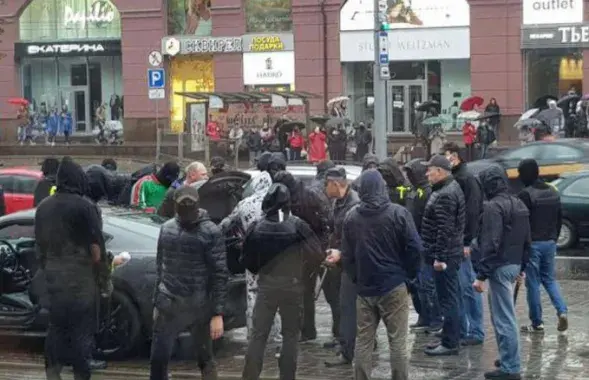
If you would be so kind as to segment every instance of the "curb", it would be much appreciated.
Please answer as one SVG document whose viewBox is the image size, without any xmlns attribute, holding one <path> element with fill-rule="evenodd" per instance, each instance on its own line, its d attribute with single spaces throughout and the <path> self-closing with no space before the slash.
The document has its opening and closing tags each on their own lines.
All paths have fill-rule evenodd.
<svg viewBox="0 0 589 380">
<path fill-rule="evenodd" d="M 107 370 L 101 370 L 93 371 L 93 374 L 122 377 L 129 377 L 131 380 L 138 377 L 143 378 L 149 378 L 149 372 L 140 370 Z M 27 362 L 0 361 L 0 370 L 7 369 L 17 369 L 24 370 L 31 369 L 43 371 L 45 367 L 45 365 Z M 200 373 L 196 371 L 191 372 L 183 371 L 171 371 L 170 374 L 173 379 L 201 379 Z M 230 380 L 234 379 L 238 380 L 242 378 L 242 374 L 219 372 L 218 375 L 219 379 L 225 379 Z M 322 377 L 319 377 L 297 376 L 297 380 L 326 380 Z M 258 380 L 276 380 L 277 377 L 262 375 Z M 66 372 L 69 372 L 67 368 L 66 366 Z"/>
</svg>

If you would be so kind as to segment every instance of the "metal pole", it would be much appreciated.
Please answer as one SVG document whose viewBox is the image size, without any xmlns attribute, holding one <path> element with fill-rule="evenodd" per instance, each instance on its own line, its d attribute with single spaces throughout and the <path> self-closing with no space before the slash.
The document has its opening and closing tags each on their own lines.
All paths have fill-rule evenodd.
<svg viewBox="0 0 589 380">
<path fill-rule="evenodd" d="M 372 131 L 375 144 L 375 153 L 381 159 L 387 158 L 387 117 L 386 86 L 386 80 L 389 75 L 388 64 L 388 38 L 385 38 L 386 46 L 383 46 L 383 39 L 380 33 L 380 29 L 381 21 L 386 11 L 386 1 L 380 0 L 374 0 L 374 47 L 375 59 L 373 67 L 374 105 L 374 122 Z M 386 56 L 386 62 L 380 60 L 384 53 Z M 385 7 L 383 11 L 383 2 Z"/>
<path fill-rule="evenodd" d="M 184 159 L 184 138 L 183 140 L 184 135 L 184 131 L 180 131 L 178 134 L 177 139 L 178 137 L 178 158 L 180 161 Z"/>
<path fill-rule="evenodd" d="M 156 164 L 159 164 L 160 159 L 161 155 L 161 149 L 162 139 L 160 127 L 159 122 L 159 100 L 155 99 L 155 110 L 156 132 L 156 155 L 155 160 Z"/>
</svg>

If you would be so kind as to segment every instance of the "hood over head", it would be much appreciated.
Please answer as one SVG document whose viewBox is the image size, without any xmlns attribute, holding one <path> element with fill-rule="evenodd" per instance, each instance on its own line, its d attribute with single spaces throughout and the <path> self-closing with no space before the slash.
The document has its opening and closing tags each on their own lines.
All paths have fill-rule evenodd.
<svg viewBox="0 0 589 380">
<path fill-rule="evenodd" d="M 259 175 L 252 177 L 251 187 L 254 194 L 263 194 L 267 193 L 269 189 L 272 185 L 272 178 L 268 172 L 263 172 Z"/>
<path fill-rule="evenodd" d="M 57 177 L 56 184 L 58 193 L 65 193 L 76 194 L 82 196 L 88 195 L 88 180 L 84 171 L 80 165 L 76 163 L 69 157 L 64 157 L 61 161 L 57 173 Z"/>
<path fill-rule="evenodd" d="M 508 179 L 504 169 L 498 165 L 494 164 L 479 173 L 479 178 L 486 197 L 488 200 L 502 193 L 509 193 L 509 188 Z"/>
<path fill-rule="evenodd" d="M 290 207 L 290 192 L 288 188 L 284 185 L 280 183 L 274 183 L 270 188 L 268 192 L 264 198 L 262 204 L 262 211 L 268 216 L 276 215 L 280 210 L 289 211 Z"/>
<path fill-rule="evenodd" d="M 378 169 L 386 183 L 389 188 L 392 188 L 403 185 L 405 182 L 405 178 L 403 175 L 396 162 L 393 158 L 387 158 L 380 163 Z"/>
<path fill-rule="evenodd" d="M 112 171 L 116 171 L 117 169 L 117 164 L 115 160 L 111 158 L 107 158 L 102 161 L 102 166 L 106 169 Z"/>
<path fill-rule="evenodd" d="M 290 172 L 284 171 L 278 171 L 274 177 L 274 183 L 280 183 L 286 186 L 289 190 L 292 198 L 296 196 L 297 192 L 298 182 Z"/>
<path fill-rule="evenodd" d="M 200 217 L 199 207 L 200 205 L 200 198 L 197 189 L 191 186 L 184 185 L 174 191 L 174 205 L 177 219 L 180 224 L 185 225 L 189 225 L 195 223 Z"/>
<path fill-rule="evenodd" d="M 525 159 L 520 162 L 518 168 L 519 178 L 525 186 L 529 186 L 538 180 L 539 176 L 539 167 L 537 161 L 533 159 Z"/>
<path fill-rule="evenodd" d="M 367 170 L 372 168 L 376 168 L 380 162 L 379 157 L 371 153 L 367 153 L 363 158 L 363 163 L 362 168 L 363 170 Z"/>
<path fill-rule="evenodd" d="M 109 192 L 111 185 L 111 172 L 103 166 L 99 165 L 90 165 L 86 170 L 86 175 L 88 182 L 88 196 L 95 202 L 97 202 L 104 198 L 108 198 Z"/>
<path fill-rule="evenodd" d="M 422 163 L 424 159 L 417 158 L 408 162 L 403 166 L 407 174 L 407 177 L 413 186 L 417 187 L 424 186 L 428 184 L 428 180 L 426 175 L 427 167 Z"/>
<path fill-rule="evenodd" d="M 258 158 L 257 165 L 257 169 L 261 171 L 267 171 L 270 158 L 271 158 L 272 154 L 271 152 L 263 152 Z"/>
<path fill-rule="evenodd" d="M 286 170 L 286 160 L 283 153 L 278 152 L 274 152 L 269 159 L 268 164 L 268 171 L 273 178 L 275 174 L 280 171 Z"/>
<path fill-rule="evenodd" d="M 160 183 L 167 188 L 171 186 L 174 181 L 178 179 L 180 172 L 180 168 L 177 162 L 172 161 L 164 164 L 164 166 L 154 175 Z"/>
<path fill-rule="evenodd" d="M 217 156 L 213 157 L 210 162 L 210 170 L 213 175 L 220 173 L 226 170 L 226 161 L 223 157 Z"/>
<path fill-rule="evenodd" d="M 335 167 L 335 163 L 333 161 L 329 160 L 325 160 L 318 163 L 316 167 L 317 172 L 316 173 L 316 177 L 314 177 L 318 180 L 320 180 L 324 179 L 328 170 Z"/>
<path fill-rule="evenodd" d="M 41 169 L 42 172 L 44 177 L 55 177 L 57 174 L 58 169 L 60 164 L 60 162 L 57 158 L 48 157 L 42 162 Z"/>
<path fill-rule="evenodd" d="M 359 192 L 360 202 L 359 211 L 363 213 L 369 213 L 380 212 L 390 204 L 390 199 L 387 193 L 386 184 L 381 174 L 376 169 L 368 169 L 360 175 L 360 188 Z"/>
</svg>

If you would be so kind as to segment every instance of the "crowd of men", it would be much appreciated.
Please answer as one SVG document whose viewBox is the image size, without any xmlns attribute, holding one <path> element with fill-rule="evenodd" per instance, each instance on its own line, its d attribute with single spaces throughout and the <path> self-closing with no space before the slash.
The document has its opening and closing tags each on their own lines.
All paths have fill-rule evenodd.
<svg viewBox="0 0 589 380">
<path fill-rule="evenodd" d="M 345 169 L 325 160 L 317 165 L 317 179 L 308 186 L 288 172 L 282 153 L 263 153 L 258 160 L 258 172 L 245 187 L 244 196 L 230 215 L 217 225 L 201 207 L 198 189 L 210 177 L 202 163 L 192 163 L 180 181 L 176 163 L 168 163 L 154 175 L 158 183 L 165 182 L 166 191 L 152 188 L 148 194 L 158 199 L 157 213 L 169 220 L 162 224 L 157 251 L 157 271 L 151 356 L 151 380 L 168 380 L 168 365 L 177 334 L 191 330 L 203 379 L 218 379 L 211 342 L 223 335 L 223 313 L 229 276 L 226 251 L 227 237 L 237 237 L 241 263 L 247 272 L 248 346 L 242 378 L 248 380 L 260 379 L 267 342 L 279 344 L 278 360 L 281 380 L 295 380 L 299 343 L 316 339 L 315 306 L 319 284 L 331 309 L 333 341 L 324 343 L 325 349 L 334 349 L 334 358 L 325 363 L 327 367 L 354 365 L 355 380 L 370 379 L 378 326 L 381 320 L 386 327 L 391 357 L 391 379 L 409 380 L 408 332 L 423 333 L 436 338 L 423 349 L 430 356 L 458 355 L 461 346 L 483 345 L 485 338 L 482 293 L 486 290 L 499 352 L 495 370 L 485 373 L 487 379 L 521 379 L 519 332 L 536 333 L 544 331 L 539 286 L 544 285 L 557 311 L 559 332 L 568 329 L 567 310 L 554 277 L 554 261 L 561 220 L 560 199 L 556 190 L 541 180 L 535 160 L 523 160 L 518 169 L 525 188 L 513 196 L 504 169 L 492 165 L 475 175 L 469 171 L 458 146 L 448 142 L 441 153 L 424 162 L 417 158 L 400 167 L 394 160 L 365 155 L 362 174 L 351 184 Z M 36 211 L 36 238 L 52 306 L 46 349 L 47 379 L 58 380 L 62 365 L 73 365 L 76 379 L 89 379 L 95 318 L 95 302 L 79 302 L 110 294 L 110 260 L 105 254 L 99 209 L 89 195 L 89 176 L 71 159 L 63 158 L 56 171 L 54 195 L 45 194 Z M 531 324 L 518 328 L 515 313 L 514 284 L 525 279 Z M 420 319 L 409 327 L 409 297 Z M 78 275 L 64 279 L 64 257 L 71 257 L 67 270 Z"/>
</svg>

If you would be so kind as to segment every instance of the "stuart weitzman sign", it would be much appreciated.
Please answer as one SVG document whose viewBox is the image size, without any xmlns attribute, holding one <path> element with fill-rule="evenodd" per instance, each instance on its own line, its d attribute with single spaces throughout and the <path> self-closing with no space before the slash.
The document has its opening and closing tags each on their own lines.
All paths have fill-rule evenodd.
<svg viewBox="0 0 589 380">
<path fill-rule="evenodd" d="M 522 26 L 522 32 L 521 45 L 522 49 L 545 48 L 587 47 L 589 47 L 589 24 L 563 24 L 565 25 L 528 26 Z"/>
</svg>

